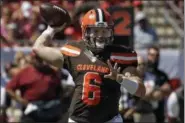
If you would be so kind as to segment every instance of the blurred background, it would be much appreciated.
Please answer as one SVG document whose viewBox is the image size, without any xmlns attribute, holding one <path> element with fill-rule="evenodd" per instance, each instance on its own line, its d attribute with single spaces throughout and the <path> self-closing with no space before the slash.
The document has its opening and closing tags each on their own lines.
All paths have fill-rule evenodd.
<svg viewBox="0 0 185 123">
<path fill-rule="evenodd" d="M 158 103 L 163 100 L 163 104 L 166 104 L 171 93 L 176 92 L 176 89 L 183 86 L 184 82 L 184 0 L 155 0 L 149 1 L 135 0 L 92 0 L 41 0 L 39 1 L 5 0 L 1 2 L 1 24 L 0 28 L 1 44 L 0 43 L 1 51 L 1 117 L 3 120 L 6 113 L 6 120 L 10 122 L 16 122 L 20 121 L 22 115 L 21 106 L 11 99 L 5 92 L 5 88 L 9 81 L 22 69 L 29 65 L 32 59 L 30 55 L 31 47 L 37 38 L 47 26 L 42 19 L 39 13 L 39 6 L 44 2 L 50 2 L 58 5 L 66 9 L 70 14 L 72 18 L 72 23 L 64 31 L 59 33 L 54 37 L 53 41 L 49 42 L 49 45 L 53 47 L 60 47 L 67 41 L 81 41 L 81 29 L 80 25 L 81 17 L 89 10 L 96 7 L 100 7 L 108 10 L 111 14 L 115 22 L 115 43 L 128 46 L 133 47 L 146 65 L 151 58 L 149 55 L 151 55 L 150 50 L 154 48 L 154 52 L 158 54 L 158 63 L 156 67 L 165 73 L 166 79 L 163 83 L 158 85 L 162 91 L 165 86 L 165 81 L 170 85 L 170 92 L 166 95 L 164 94 L 167 89 L 163 92 L 161 99 L 157 99 L 150 104 L 152 105 Z M 164 118 L 160 121 L 169 122 L 168 115 L 165 105 L 158 111 L 163 114 Z M 133 120 L 141 122 L 140 116 L 143 109 L 134 111 Z M 135 103 L 129 108 L 135 107 L 139 107 L 139 103 Z M 156 105 L 151 112 L 155 114 Z M 157 76 L 159 72 L 154 71 L 153 74 Z M 149 84 L 146 82 L 146 86 L 152 86 Z M 126 115 L 124 119 L 128 118 Z M 137 69 L 143 69 L 142 67 Z"/>
</svg>

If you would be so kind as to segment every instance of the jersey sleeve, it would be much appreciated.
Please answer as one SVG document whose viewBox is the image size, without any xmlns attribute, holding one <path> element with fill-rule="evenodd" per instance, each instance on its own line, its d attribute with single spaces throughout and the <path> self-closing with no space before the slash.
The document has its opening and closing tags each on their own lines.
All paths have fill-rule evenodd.
<svg viewBox="0 0 185 123">
<path fill-rule="evenodd" d="M 121 67 L 121 70 L 123 70 L 128 67 L 132 67 L 136 68 L 138 64 L 137 59 L 137 53 L 135 51 L 128 47 L 120 46 L 118 48 L 118 46 L 113 49 L 116 49 L 112 51 L 110 57 L 110 59 L 114 64 L 115 62 L 118 63 L 119 67 Z"/>
</svg>

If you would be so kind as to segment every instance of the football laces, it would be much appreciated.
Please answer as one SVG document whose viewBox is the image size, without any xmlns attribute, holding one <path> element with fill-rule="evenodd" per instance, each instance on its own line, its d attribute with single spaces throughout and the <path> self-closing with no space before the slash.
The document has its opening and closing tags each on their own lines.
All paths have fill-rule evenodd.
<svg viewBox="0 0 185 123">
<path fill-rule="evenodd" d="M 59 7 L 54 5 L 54 7 L 53 5 L 54 9 L 56 9 L 65 13 L 66 15 L 66 11 Z"/>
</svg>

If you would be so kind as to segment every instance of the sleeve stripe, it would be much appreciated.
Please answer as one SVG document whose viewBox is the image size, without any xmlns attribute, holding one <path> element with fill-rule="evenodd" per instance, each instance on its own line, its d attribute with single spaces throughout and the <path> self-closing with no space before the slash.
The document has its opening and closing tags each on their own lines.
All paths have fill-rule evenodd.
<svg viewBox="0 0 185 123">
<path fill-rule="evenodd" d="M 115 59 L 119 60 L 128 61 L 137 60 L 137 57 L 133 56 L 135 57 L 131 57 L 119 56 L 111 56 L 111 59 Z"/>
<path fill-rule="evenodd" d="M 116 62 L 120 64 L 130 65 L 131 64 L 137 63 L 137 60 L 127 61 L 115 59 L 111 59 L 111 61 Z"/>
<path fill-rule="evenodd" d="M 62 47 L 60 50 L 62 51 L 60 52 L 68 56 L 76 56 L 80 55 L 80 50 L 78 50 L 72 49 L 66 46 Z"/>
<path fill-rule="evenodd" d="M 110 55 L 115 56 L 121 56 L 130 57 L 134 56 L 137 57 L 137 55 L 134 51 L 133 53 L 113 53 Z"/>
<path fill-rule="evenodd" d="M 73 54 L 65 51 L 61 51 L 61 53 L 67 56 L 75 56 L 73 57 L 78 56 L 77 54 Z"/>
<path fill-rule="evenodd" d="M 74 54 L 79 55 L 80 53 L 81 52 L 71 49 L 70 49 L 66 47 L 62 47 L 61 50 L 64 51 Z"/>
<path fill-rule="evenodd" d="M 80 52 L 81 51 L 80 48 L 75 47 L 70 45 L 66 45 L 63 47 L 65 47 L 72 50 L 79 51 Z"/>
</svg>

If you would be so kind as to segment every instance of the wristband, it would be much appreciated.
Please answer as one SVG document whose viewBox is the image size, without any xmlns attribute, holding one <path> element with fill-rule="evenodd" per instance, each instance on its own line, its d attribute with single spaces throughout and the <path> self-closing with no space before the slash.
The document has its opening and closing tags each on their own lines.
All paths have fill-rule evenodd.
<svg viewBox="0 0 185 123">
<path fill-rule="evenodd" d="M 131 94 L 135 94 L 137 90 L 139 85 L 138 84 L 136 81 L 128 80 L 130 79 L 123 78 L 121 82 L 120 81 L 121 86 L 123 86 L 126 90 L 127 88 L 127 91 Z"/>
</svg>

